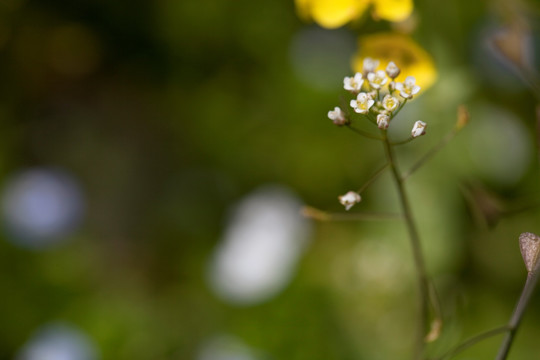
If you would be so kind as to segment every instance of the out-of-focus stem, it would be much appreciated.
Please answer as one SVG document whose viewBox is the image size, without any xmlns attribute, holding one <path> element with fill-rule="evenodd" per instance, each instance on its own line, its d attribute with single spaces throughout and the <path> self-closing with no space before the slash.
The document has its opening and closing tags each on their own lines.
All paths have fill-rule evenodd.
<svg viewBox="0 0 540 360">
<path fill-rule="evenodd" d="M 373 174 L 371 178 L 362 185 L 357 192 L 360 194 L 370 186 L 384 171 L 390 164 L 388 163 L 386 163 Z"/>
<path fill-rule="evenodd" d="M 496 328 L 482 333 L 475 336 L 467 340 L 461 344 L 456 347 L 452 349 L 442 356 L 432 360 L 444 360 L 452 358 L 455 355 L 463 351 L 481 341 L 508 331 L 510 330 L 508 326 L 504 326 L 502 327 Z"/>
<path fill-rule="evenodd" d="M 407 179 L 411 175 L 427 162 L 450 141 L 455 137 L 459 130 L 454 129 L 446 135 L 443 139 L 431 149 L 410 168 L 407 172 L 403 174 L 403 180 Z"/>
<path fill-rule="evenodd" d="M 534 270 L 528 273 L 527 279 L 519 299 L 512 316 L 507 326 L 509 331 L 503 340 L 496 358 L 496 360 L 504 360 L 506 359 L 513 341 L 531 297 L 538 281 L 539 275 L 539 266 L 540 262 L 538 262 Z"/>
<path fill-rule="evenodd" d="M 391 143 L 383 132 L 385 152 L 387 156 L 397 188 L 403 213 L 406 223 L 411 243 L 420 292 L 419 296 L 420 300 L 420 321 L 417 338 L 416 351 L 416 358 L 421 359 L 423 354 L 425 342 L 424 337 L 427 331 L 429 312 L 429 284 L 426 270 L 422 253 L 420 240 L 416 226 L 413 217 L 410 205 L 398 167 L 393 151 Z"/>
<path fill-rule="evenodd" d="M 301 214 L 306 217 L 321 221 L 368 221 L 391 220 L 398 220 L 402 218 L 401 214 L 383 213 L 331 213 L 309 206 L 304 206 L 301 211 Z"/>
<path fill-rule="evenodd" d="M 410 142 L 415 139 L 414 137 L 410 136 L 410 137 L 404 140 L 396 142 L 392 142 L 391 145 L 393 146 L 398 145 L 402 145 Z"/>
</svg>

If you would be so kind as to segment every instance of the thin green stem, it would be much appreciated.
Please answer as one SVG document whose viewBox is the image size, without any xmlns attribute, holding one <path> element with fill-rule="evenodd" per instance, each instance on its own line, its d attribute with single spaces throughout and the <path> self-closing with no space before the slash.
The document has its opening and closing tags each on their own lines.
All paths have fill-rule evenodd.
<svg viewBox="0 0 540 360">
<path fill-rule="evenodd" d="M 529 272 L 520 297 L 517 303 L 512 316 L 508 324 L 509 331 L 503 340 L 496 358 L 496 360 L 504 360 L 507 358 L 509 351 L 519 327 L 525 311 L 538 281 L 539 275 L 540 274 L 539 270 L 540 260 L 533 271 Z"/>
<path fill-rule="evenodd" d="M 416 350 L 416 358 L 421 359 L 423 354 L 425 342 L 423 337 L 426 335 L 429 315 L 429 283 L 422 253 L 419 235 L 413 217 L 410 205 L 398 167 L 393 151 L 392 146 L 387 137 L 383 133 L 384 139 L 384 146 L 387 158 L 391 168 L 398 192 L 402 209 L 409 234 L 419 286 L 420 310 L 420 325 L 418 330 Z"/>
<path fill-rule="evenodd" d="M 375 114 L 371 112 L 368 112 L 366 115 L 369 121 L 370 121 L 374 124 L 377 125 L 377 122 Z"/>
<path fill-rule="evenodd" d="M 391 144 L 392 146 L 405 144 L 410 142 L 415 139 L 414 137 L 410 136 L 410 137 L 404 140 L 396 142 L 392 142 Z"/>
<path fill-rule="evenodd" d="M 422 166 L 429 160 L 439 151 L 451 140 L 453 139 L 458 132 L 458 130 L 454 129 L 446 135 L 442 140 L 431 149 L 410 168 L 407 172 L 403 174 L 403 180 L 405 180 Z"/>
<path fill-rule="evenodd" d="M 364 137 L 371 139 L 382 141 L 384 139 L 382 138 L 365 131 L 357 129 L 348 124 L 347 127 L 348 128 L 353 131 Z"/>
<path fill-rule="evenodd" d="M 358 193 L 360 194 L 370 186 L 384 171 L 390 164 L 391 163 L 386 163 L 374 173 L 368 181 L 361 186 L 357 192 Z"/>
<path fill-rule="evenodd" d="M 385 213 L 331 213 L 309 206 L 304 206 L 301 211 L 301 214 L 306 217 L 321 221 L 373 221 L 396 220 L 402 219 L 402 216 L 399 214 Z"/>
<path fill-rule="evenodd" d="M 502 333 L 507 332 L 511 329 L 507 326 L 504 326 L 497 328 L 484 332 L 473 337 L 468 339 L 461 344 L 447 352 L 447 353 L 440 357 L 431 360 L 444 360 L 449 359 L 461 352 L 474 345 L 481 341 Z"/>
</svg>

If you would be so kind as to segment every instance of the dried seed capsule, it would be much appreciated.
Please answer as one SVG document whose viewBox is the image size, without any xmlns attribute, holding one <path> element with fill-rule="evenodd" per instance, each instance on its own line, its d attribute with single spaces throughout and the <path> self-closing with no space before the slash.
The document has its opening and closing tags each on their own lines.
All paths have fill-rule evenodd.
<svg viewBox="0 0 540 360">
<path fill-rule="evenodd" d="M 532 233 L 527 232 L 521 234 L 519 238 L 520 250 L 528 272 L 531 273 L 535 268 L 538 260 L 540 249 L 540 237 Z"/>
</svg>

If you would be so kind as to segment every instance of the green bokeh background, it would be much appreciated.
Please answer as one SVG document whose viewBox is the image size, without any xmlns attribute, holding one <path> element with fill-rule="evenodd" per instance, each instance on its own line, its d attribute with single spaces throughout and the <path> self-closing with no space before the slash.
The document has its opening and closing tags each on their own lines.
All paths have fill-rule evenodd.
<svg viewBox="0 0 540 360">
<path fill-rule="evenodd" d="M 85 221 L 65 242 L 38 252 L 19 246 L 4 234 L 0 240 L 0 359 L 11 359 L 39 327 L 52 321 L 64 321 L 77 327 L 94 341 L 103 359 L 195 359 L 207 340 L 224 333 L 239 339 L 262 359 L 306 360 L 329 359 L 409 359 L 416 321 L 416 286 L 405 228 L 400 222 L 314 223 L 310 242 L 285 290 L 257 305 L 241 306 L 228 303 L 212 292 L 206 280 L 207 264 L 225 229 L 229 208 L 263 184 L 279 184 L 293 190 L 305 203 L 324 210 L 342 212 L 337 196 L 360 186 L 383 161 L 383 146 L 332 125 L 325 114 L 340 102 L 342 78 L 350 73 L 347 53 L 331 57 L 321 48 L 298 59 L 294 46 L 306 31 L 323 31 L 298 19 L 292 0 L 173 0 L 120 2 L 108 0 L 2 0 L 0 10 L 0 182 L 21 169 L 41 166 L 65 169 L 79 181 L 87 199 Z M 486 32 L 506 24 L 514 15 L 497 1 L 415 1 L 416 28 L 411 36 L 433 56 L 439 75 L 437 83 L 403 109 L 396 138 L 420 118 L 428 123 L 428 135 L 398 149 L 403 170 L 433 146 L 455 125 L 457 106 L 466 103 L 471 113 L 471 124 L 407 182 L 419 226 L 429 270 L 439 290 L 445 317 L 442 339 L 428 347 L 431 355 L 439 355 L 462 339 L 506 323 L 526 277 L 517 242 L 520 232 L 540 232 L 540 189 L 536 141 L 535 98 L 519 79 L 485 49 Z M 540 354 L 540 298 L 535 295 L 509 358 L 530 360 Z M 398 211 L 395 187 L 388 173 L 363 194 L 364 202 L 352 211 Z M 328 32 L 346 42 L 362 34 L 392 29 L 390 24 L 367 19 L 359 26 Z M 490 359 L 495 355 L 501 337 L 495 337 L 461 354 L 456 359 Z M 538 2 L 530 2 L 529 22 L 533 47 L 539 42 Z M 337 74 L 334 85 L 318 86 L 299 74 L 304 66 L 313 77 Z M 517 0 L 506 5 L 519 7 Z"/>
</svg>

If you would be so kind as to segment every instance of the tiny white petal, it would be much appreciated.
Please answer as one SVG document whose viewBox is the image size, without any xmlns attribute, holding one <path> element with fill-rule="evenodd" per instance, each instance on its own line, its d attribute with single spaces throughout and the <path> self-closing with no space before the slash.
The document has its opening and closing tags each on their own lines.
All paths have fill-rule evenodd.
<svg viewBox="0 0 540 360">
<path fill-rule="evenodd" d="M 416 81 L 414 76 L 408 76 L 405 80 L 405 82 L 404 80 L 405 85 L 410 87 L 414 86 L 415 82 Z"/>
<path fill-rule="evenodd" d="M 369 112 L 370 107 L 374 104 L 374 100 L 370 99 L 372 98 L 367 94 L 363 92 L 357 95 L 357 99 L 355 100 L 351 100 L 350 105 L 357 113 L 366 114 Z"/>
<path fill-rule="evenodd" d="M 386 84 L 387 80 L 386 74 L 383 70 L 379 70 L 379 71 L 368 73 L 367 77 L 371 87 L 374 89 L 379 89 Z"/>
<path fill-rule="evenodd" d="M 333 122 L 335 124 L 339 126 L 346 125 L 347 121 L 345 114 L 339 107 L 335 107 L 334 110 L 332 110 L 328 112 L 328 116 Z"/>
<path fill-rule="evenodd" d="M 375 71 L 379 64 L 379 60 L 375 60 L 371 58 L 368 57 L 363 60 L 363 69 L 364 73 L 368 73 L 373 72 Z"/>
<path fill-rule="evenodd" d="M 339 200 L 341 204 L 345 206 L 345 209 L 348 210 L 357 203 L 361 202 L 361 197 L 358 193 L 353 191 L 349 191 L 344 195 L 338 197 Z"/>
<path fill-rule="evenodd" d="M 345 77 L 344 80 L 344 89 L 353 92 L 358 92 L 360 91 L 363 84 L 364 80 L 361 73 L 357 73 L 352 77 Z"/>
</svg>

